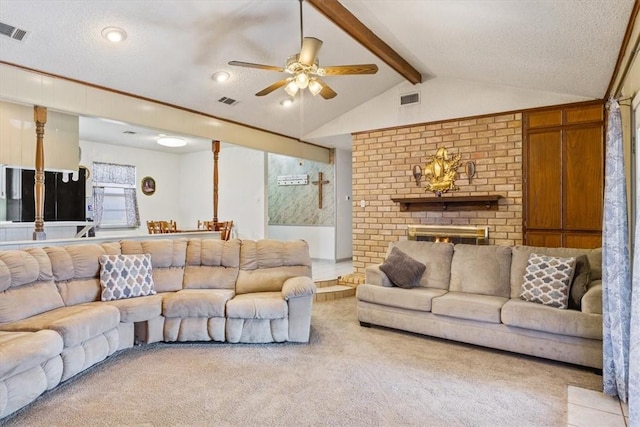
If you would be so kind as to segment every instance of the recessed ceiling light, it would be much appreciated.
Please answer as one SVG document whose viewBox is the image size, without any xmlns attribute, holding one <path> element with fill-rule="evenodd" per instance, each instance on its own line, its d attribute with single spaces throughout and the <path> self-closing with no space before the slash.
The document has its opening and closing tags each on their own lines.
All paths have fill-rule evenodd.
<svg viewBox="0 0 640 427">
<path fill-rule="evenodd" d="M 283 100 L 279 103 L 284 107 L 289 107 L 293 104 L 293 100 L 291 98 L 287 98 Z"/>
<path fill-rule="evenodd" d="M 127 35 L 123 29 L 116 27 L 106 27 L 101 32 L 102 36 L 113 43 L 117 43 L 122 41 L 126 39 Z"/>
<path fill-rule="evenodd" d="M 212 79 L 218 82 L 223 82 L 229 79 L 230 78 L 230 74 L 228 72 L 222 71 L 218 71 L 212 75 Z"/>
<path fill-rule="evenodd" d="M 186 145 L 186 141 L 184 139 L 176 137 L 160 137 L 157 141 L 158 144 L 169 147 L 181 147 Z"/>
</svg>

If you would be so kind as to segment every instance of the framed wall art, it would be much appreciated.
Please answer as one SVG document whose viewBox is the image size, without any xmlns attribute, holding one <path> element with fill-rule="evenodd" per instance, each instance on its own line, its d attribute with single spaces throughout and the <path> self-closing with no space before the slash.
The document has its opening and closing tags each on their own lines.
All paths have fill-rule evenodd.
<svg viewBox="0 0 640 427">
<path fill-rule="evenodd" d="M 156 183 L 154 179 L 151 177 L 147 176 L 142 179 L 141 184 L 141 189 L 143 193 L 144 194 L 148 196 L 154 194 L 156 190 Z"/>
</svg>

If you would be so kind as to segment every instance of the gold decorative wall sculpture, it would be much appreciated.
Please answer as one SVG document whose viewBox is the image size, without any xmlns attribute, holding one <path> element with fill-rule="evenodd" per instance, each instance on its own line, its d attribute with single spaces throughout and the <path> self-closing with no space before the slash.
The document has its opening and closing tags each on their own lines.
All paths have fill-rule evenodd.
<svg viewBox="0 0 640 427">
<path fill-rule="evenodd" d="M 457 170 L 460 164 L 460 154 L 450 155 L 445 147 L 437 148 L 436 154 L 429 156 L 429 160 L 425 167 L 424 175 L 428 182 L 426 187 L 426 191 L 433 191 L 437 196 L 441 196 L 443 192 L 459 190 L 455 185 L 455 179 L 457 174 Z"/>
</svg>

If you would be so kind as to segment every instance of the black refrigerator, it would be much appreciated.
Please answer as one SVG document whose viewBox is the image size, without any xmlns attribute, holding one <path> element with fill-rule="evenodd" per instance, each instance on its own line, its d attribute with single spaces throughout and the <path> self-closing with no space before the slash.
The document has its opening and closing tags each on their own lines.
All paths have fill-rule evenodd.
<svg viewBox="0 0 640 427">
<path fill-rule="evenodd" d="M 86 216 L 85 197 L 86 199 L 85 169 L 81 168 L 76 174 L 78 179 L 74 181 L 71 173 L 45 171 L 45 186 L 44 221 L 86 221 Z M 6 186 L 5 190 L 7 207 L 6 212 L 7 220 L 17 222 L 35 222 L 35 202 L 34 195 L 35 171 L 28 169 L 6 168 L 5 182 Z"/>
</svg>

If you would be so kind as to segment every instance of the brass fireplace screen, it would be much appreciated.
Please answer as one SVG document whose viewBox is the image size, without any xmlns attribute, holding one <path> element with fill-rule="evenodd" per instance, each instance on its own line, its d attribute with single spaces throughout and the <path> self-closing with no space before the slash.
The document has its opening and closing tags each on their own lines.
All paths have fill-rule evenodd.
<svg viewBox="0 0 640 427">
<path fill-rule="evenodd" d="M 463 243 L 481 245 L 488 244 L 489 240 L 489 227 L 464 226 L 446 225 L 409 225 L 407 229 L 407 236 L 409 240 L 436 241 L 456 243 Z"/>
</svg>

